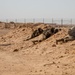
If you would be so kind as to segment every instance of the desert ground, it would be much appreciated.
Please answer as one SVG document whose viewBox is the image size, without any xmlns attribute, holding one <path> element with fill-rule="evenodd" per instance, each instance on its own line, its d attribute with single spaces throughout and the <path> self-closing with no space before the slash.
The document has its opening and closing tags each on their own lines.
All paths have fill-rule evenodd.
<svg viewBox="0 0 75 75">
<path fill-rule="evenodd" d="M 62 43 L 56 44 L 56 40 L 59 39 L 60 39 L 68 35 L 68 29 L 71 27 L 67 26 L 52 25 L 40 23 L 35 24 L 31 23 L 25 24 L 14 24 L 17 26 L 15 27 L 13 23 L 0 23 L 0 75 L 75 75 L 75 41 L 69 41 L 65 43 Z M 40 28 L 44 29 L 50 27 L 52 27 L 50 26 L 57 27 L 62 28 L 60 29 L 62 30 L 57 33 L 53 35 L 47 39 L 42 41 L 43 42 L 39 42 L 35 44 L 33 44 L 32 40 L 39 39 L 42 37 L 40 36 L 38 36 L 34 38 L 27 41 L 25 40 L 29 37 L 30 37 L 34 30 L 35 30 L 40 27 Z M 6 25 L 8 26 L 5 26 Z"/>
</svg>

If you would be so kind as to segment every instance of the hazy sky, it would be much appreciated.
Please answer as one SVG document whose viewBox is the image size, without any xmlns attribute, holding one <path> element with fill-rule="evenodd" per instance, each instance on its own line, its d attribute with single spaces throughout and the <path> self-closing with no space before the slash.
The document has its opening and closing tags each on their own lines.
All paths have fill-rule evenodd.
<svg viewBox="0 0 75 75">
<path fill-rule="evenodd" d="M 75 0 L 0 0 L 0 19 L 6 19 L 9 18 L 7 19 L 13 18 L 11 19 L 20 18 L 75 18 Z"/>
</svg>

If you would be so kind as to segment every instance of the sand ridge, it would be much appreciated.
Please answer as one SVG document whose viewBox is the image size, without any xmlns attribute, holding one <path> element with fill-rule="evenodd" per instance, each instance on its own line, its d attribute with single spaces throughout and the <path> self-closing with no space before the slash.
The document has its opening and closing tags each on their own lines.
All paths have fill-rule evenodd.
<svg viewBox="0 0 75 75">
<path fill-rule="evenodd" d="M 34 38 L 28 41 L 25 41 L 27 37 L 30 37 L 33 31 L 39 27 L 43 28 L 43 29 L 49 26 L 50 27 L 49 25 L 39 24 L 36 25 L 36 26 L 32 24 L 30 27 L 30 25 L 28 26 L 18 27 L 12 30 L 5 35 L 1 36 L 0 39 L 0 44 L 2 44 L 5 46 L 0 46 L 0 75 L 75 75 L 75 47 L 74 48 L 75 44 L 75 41 L 70 41 L 66 43 L 62 43 L 57 45 L 55 42 L 57 38 L 58 39 L 59 39 L 68 35 L 67 32 L 68 32 L 68 28 L 66 27 L 61 27 L 62 29 L 61 31 L 55 34 L 49 38 L 41 42 L 34 45 L 32 42 L 32 40 L 40 38 L 40 36 Z"/>
</svg>

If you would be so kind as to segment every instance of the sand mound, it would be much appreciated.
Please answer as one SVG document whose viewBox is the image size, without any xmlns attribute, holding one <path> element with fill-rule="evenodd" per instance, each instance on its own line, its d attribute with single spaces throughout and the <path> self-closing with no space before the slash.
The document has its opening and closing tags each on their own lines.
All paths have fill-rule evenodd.
<svg viewBox="0 0 75 75">
<path fill-rule="evenodd" d="M 56 41 L 56 39 L 59 39 L 64 37 L 68 35 L 67 32 L 68 32 L 68 28 L 66 27 L 62 27 L 61 26 L 62 30 L 45 40 L 36 44 L 33 44 L 32 40 L 39 39 L 41 38 L 41 35 L 30 40 L 26 41 L 25 41 L 27 37 L 30 37 L 33 31 L 38 28 L 40 27 L 40 28 L 44 29 L 51 26 L 47 25 L 41 24 L 31 24 L 31 27 L 29 23 L 29 26 L 25 25 L 26 26 L 20 26 L 14 29 L 7 34 L 0 37 L 0 75 L 75 75 L 75 41 L 70 41 L 66 43 L 58 44 L 57 46 Z"/>
</svg>

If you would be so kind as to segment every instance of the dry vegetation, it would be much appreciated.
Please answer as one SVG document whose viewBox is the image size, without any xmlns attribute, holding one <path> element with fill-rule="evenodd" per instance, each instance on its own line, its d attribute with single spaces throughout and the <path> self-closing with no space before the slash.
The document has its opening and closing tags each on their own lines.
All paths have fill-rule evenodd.
<svg viewBox="0 0 75 75">
<path fill-rule="evenodd" d="M 40 27 L 40 28 L 45 29 L 50 27 L 53 25 L 41 24 L 42 23 L 34 24 L 30 23 L 26 24 L 18 24 L 18 23 L 13 27 L 14 24 L 12 23 L 8 23 L 8 25 L 7 29 L 5 28 L 7 23 L 0 23 L 0 29 L 1 27 L 0 32 L 0 75 L 75 75 L 75 41 L 70 41 L 66 43 L 59 43 L 58 45 L 55 43 L 57 38 L 58 39 L 59 39 L 68 35 L 67 33 L 68 31 L 68 27 L 64 27 L 63 25 L 63 27 L 54 25 L 52 26 L 60 27 L 62 30 L 55 34 L 49 38 L 45 40 L 34 45 L 32 41 L 32 40 L 41 38 L 41 36 L 36 37 L 28 41 L 24 41 L 29 37 L 30 37 L 34 30 Z"/>
</svg>

